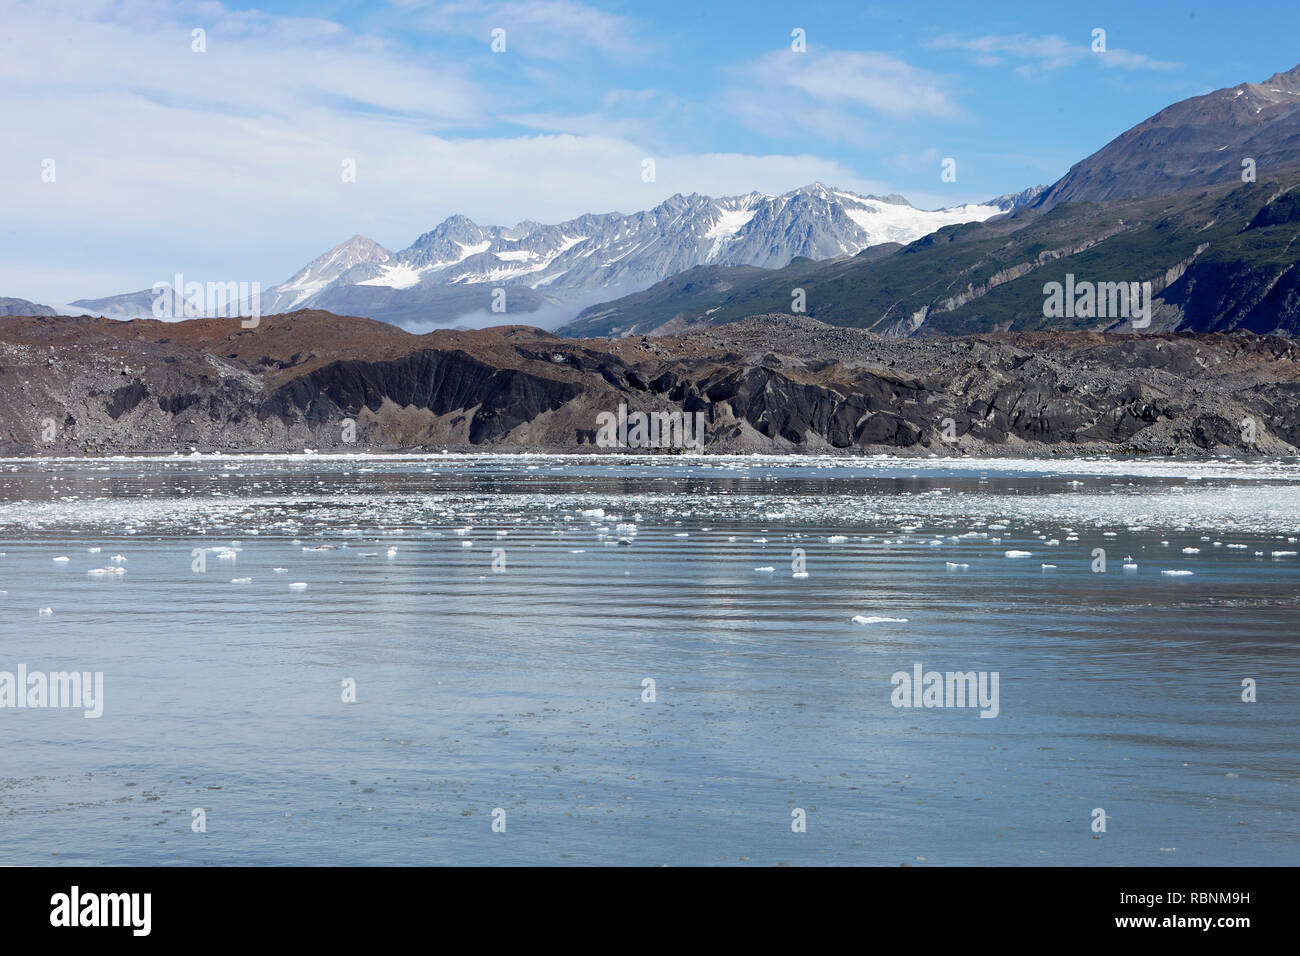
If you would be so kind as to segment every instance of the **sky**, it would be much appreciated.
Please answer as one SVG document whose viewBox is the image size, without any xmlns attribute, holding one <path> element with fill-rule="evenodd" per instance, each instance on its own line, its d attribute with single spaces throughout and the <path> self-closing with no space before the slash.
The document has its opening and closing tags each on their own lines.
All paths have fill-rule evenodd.
<svg viewBox="0 0 1300 956">
<path fill-rule="evenodd" d="M 188 280 L 282 282 L 323 251 L 357 233 L 398 251 L 453 213 L 500 225 L 650 208 L 674 193 L 779 193 L 816 181 L 863 193 L 900 193 L 923 209 L 974 202 L 1054 180 L 1124 130 L 1177 100 L 1288 70 L 1300 63 L 1300 4 L 1277 2 L 908 3 L 537 0 L 229 3 L 152 0 L 0 1 L 0 293 L 51 304 L 145 289 L 180 272 Z M 1094 50 L 1094 31 L 1104 30 L 1104 52 Z"/>
</svg>

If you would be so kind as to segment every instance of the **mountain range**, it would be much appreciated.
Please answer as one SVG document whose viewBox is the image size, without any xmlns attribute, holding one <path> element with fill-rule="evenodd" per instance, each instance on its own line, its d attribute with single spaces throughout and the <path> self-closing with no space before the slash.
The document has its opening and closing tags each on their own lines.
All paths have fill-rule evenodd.
<svg viewBox="0 0 1300 956">
<path fill-rule="evenodd" d="M 801 312 L 822 322 L 905 336 L 1020 330 L 1252 331 L 1293 334 L 1300 330 L 1300 65 L 1258 83 L 1245 83 L 1174 103 L 1075 164 L 1058 182 L 975 205 L 925 212 L 898 196 L 864 196 L 817 183 L 777 196 L 755 193 L 723 198 L 677 195 L 639 214 L 586 215 L 555 225 L 484 226 L 454 215 L 397 253 L 358 235 L 328 251 L 261 296 L 262 315 L 311 308 L 380 319 L 418 330 L 456 324 L 474 326 L 568 315 L 557 331 L 568 336 L 614 336 L 671 332 L 763 314 Z M 1045 290 L 1077 283 L 1149 289 L 1150 319 L 1135 325 L 1131 316 L 1045 309 Z M 109 316 L 150 315 L 151 290 L 73 304 Z"/>
<path fill-rule="evenodd" d="M 824 322 L 896 335 L 958 334 L 1002 330 L 1103 330 L 1300 332 L 1300 80 L 1300 66 L 1258 84 L 1244 84 L 1177 103 L 1135 127 L 1075 166 L 1057 183 L 1000 218 L 944 227 L 905 246 L 871 248 L 849 259 L 795 262 L 774 271 L 705 266 L 665 280 L 648 289 L 589 308 L 557 331 L 574 336 L 642 334 L 730 322 L 755 314 L 793 311 L 795 289 L 806 314 Z M 1048 285 L 1149 283 L 1152 307 L 1149 324 L 1134 325 L 1130 316 L 1076 314 L 1048 316 L 1044 307 Z"/>
<path fill-rule="evenodd" d="M 881 243 L 908 243 L 945 225 L 989 219 L 1037 196 L 1031 191 L 978 204 L 930 211 L 917 209 L 900 196 L 864 196 L 816 183 L 776 196 L 756 193 L 720 198 L 674 195 L 652 209 L 632 214 L 589 214 L 554 225 L 525 221 L 513 227 L 481 226 L 461 215 L 453 215 L 396 253 L 359 234 L 318 256 L 289 279 L 262 292 L 260 310 L 263 315 L 310 308 L 368 317 L 410 326 L 451 326 L 481 312 L 478 324 L 497 323 L 548 307 L 571 318 L 584 305 L 641 289 L 672 275 L 700 265 L 782 267 L 799 257 L 820 260 L 849 256 Z M 147 317 L 152 314 L 153 290 L 75 301 L 72 305 L 110 317 Z"/>
</svg>

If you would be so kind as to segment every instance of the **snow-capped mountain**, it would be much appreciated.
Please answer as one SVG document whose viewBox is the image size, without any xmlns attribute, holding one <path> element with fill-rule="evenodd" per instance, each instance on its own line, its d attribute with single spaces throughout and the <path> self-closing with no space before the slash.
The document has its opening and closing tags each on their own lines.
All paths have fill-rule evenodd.
<svg viewBox="0 0 1300 956">
<path fill-rule="evenodd" d="M 671 275 L 699 265 L 750 265 L 777 269 L 799 256 L 819 260 L 853 255 L 870 246 L 891 242 L 908 243 L 949 224 L 984 220 L 1007 210 L 1007 203 L 973 204 L 931 211 L 916 209 L 900 196 L 864 196 L 816 183 L 778 196 L 756 193 L 720 198 L 694 194 L 673 196 L 651 209 L 631 214 L 588 214 L 553 226 L 525 220 L 513 227 L 481 226 L 461 215 L 452 216 L 397 253 L 359 235 L 319 256 L 287 281 L 261 292 L 262 315 L 313 308 L 407 324 L 454 325 L 460 317 L 481 312 L 493 325 L 511 321 L 510 316 L 556 306 L 553 322 L 521 317 L 517 321 L 548 325 L 571 317 L 582 307 L 643 289 Z M 505 289 L 506 315 L 491 312 L 494 289 Z M 116 297 L 79 303 L 113 312 Z"/>
<path fill-rule="evenodd" d="M 273 292 L 279 297 L 287 297 L 297 301 L 304 301 L 323 289 L 353 267 L 370 263 L 381 264 L 391 259 L 391 254 L 377 243 L 361 235 L 354 235 L 353 237 L 316 258 L 286 282 L 274 288 Z M 269 314 L 285 310 L 273 309 Z"/>
</svg>

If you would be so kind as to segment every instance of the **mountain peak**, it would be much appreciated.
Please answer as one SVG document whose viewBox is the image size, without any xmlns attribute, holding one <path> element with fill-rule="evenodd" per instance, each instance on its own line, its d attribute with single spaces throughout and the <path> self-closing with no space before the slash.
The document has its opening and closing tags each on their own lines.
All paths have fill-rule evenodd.
<svg viewBox="0 0 1300 956">
<path fill-rule="evenodd" d="M 852 256 L 873 245 L 908 243 L 946 225 L 988 218 L 1002 210 L 989 205 L 930 211 L 915 209 L 902 196 L 864 197 L 817 181 L 776 197 L 758 192 L 715 198 L 695 192 L 669 196 L 651 209 L 630 213 L 585 214 L 553 225 L 524 220 L 514 227 L 480 226 L 463 214 L 452 214 L 405 249 L 392 254 L 364 236 L 355 236 L 321 256 L 288 282 L 270 289 L 266 313 L 313 307 L 395 321 L 427 321 L 430 315 L 447 322 L 488 308 L 490 290 L 508 285 L 511 312 L 525 313 L 542 307 L 578 303 L 574 310 L 611 290 L 645 289 L 671 275 L 702 265 L 782 267 L 795 259 L 822 260 Z"/>
<path fill-rule="evenodd" d="M 1187 189 L 1241 182 L 1243 160 L 1249 158 L 1260 171 L 1300 165 L 1300 65 L 1284 73 L 1276 73 L 1261 84 L 1243 83 L 1176 102 L 1124 132 L 1090 156 L 1076 164 L 1035 203 L 1043 211 L 1068 201 L 1105 201 L 1167 195 Z"/>
</svg>

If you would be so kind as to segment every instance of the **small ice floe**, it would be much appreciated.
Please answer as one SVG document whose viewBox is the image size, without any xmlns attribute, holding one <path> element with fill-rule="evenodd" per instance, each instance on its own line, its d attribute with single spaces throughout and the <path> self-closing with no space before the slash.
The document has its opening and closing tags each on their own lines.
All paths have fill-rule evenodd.
<svg viewBox="0 0 1300 956">
<path fill-rule="evenodd" d="M 504 530 L 498 530 L 494 533 L 496 538 L 503 538 L 508 535 L 508 531 Z"/>
<path fill-rule="evenodd" d="M 674 537 L 683 538 L 689 537 L 689 532 L 678 532 L 673 535 Z"/>
<path fill-rule="evenodd" d="M 101 552 L 101 547 L 88 547 L 86 552 L 93 554 Z"/>
<path fill-rule="evenodd" d="M 629 546 L 633 544 L 633 540 L 628 537 L 620 537 L 617 541 L 617 546 Z"/>
<path fill-rule="evenodd" d="M 793 571 L 792 574 L 792 578 L 799 579 L 805 579 L 809 576 L 808 572 L 804 571 Z"/>
<path fill-rule="evenodd" d="M 847 537 L 843 535 L 832 535 L 827 537 L 827 543 L 832 544 L 838 544 L 847 542 Z"/>
<path fill-rule="evenodd" d="M 1138 570 L 1138 565 L 1131 561 L 1125 561 L 1122 565 L 1122 569 L 1125 571 L 1129 571 L 1134 572 Z"/>
<path fill-rule="evenodd" d="M 233 578 L 231 581 L 232 584 L 236 584 L 241 585 L 246 584 L 250 584 L 252 580 L 251 577 L 243 577 L 239 578 Z"/>
<path fill-rule="evenodd" d="M 1067 481 L 1067 485 L 1073 487 L 1082 487 L 1084 483 L 1078 480 L 1072 480 L 1068 482 Z"/>
<path fill-rule="evenodd" d="M 468 526 L 456 529 L 454 529 L 454 533 L 458 536 L 463 537 L 467 535 L 471 532 L 472 528 Z M 603 517 L 603 511 L 602 514 Z"/>
<path fill-rule="evenodd" d="M 1054 538 L 1047 541 L 1046 544 L 1048 546 L 1060 546 L 1060 541 Z"/>
<path fill-rule="evenodd" d="M 754 570 L 757 573 L 774 573 L 775 568 L 771 566 L 755 567 Z"/>
<path fill-rule="evenodd" d="M 594 509 L 590 509 L 581 511 L 581 516 L 600 519 L 605 517 L 605 511 L 601 508 Z"/>
<path fill-rule="evenodd" d="M 288 572 L 286 568 L 276 567 L 272 569 L 274 573 L 280 574 Z"/>
<path fill-rule="evenodd" d="M 120 554 L 111 556 L 110 561 L 114 564 L 121 564 L 127 561 L 126 557 Z"/>
<path fill-rule="evenodd" d="M 294 582 L 289 585 L 289 589 L 293 591 L 302 591 L 308 589 L 308 584 L 305 582 Z"/>
<path fill-rule="evenodd" d="M 753 539 L 753 543 L 765 544 L 769 541 L 766 537 L 761 538 Z"/>
<path fill-rule="evenodd" d="M 51 608 L 47 607 L 43 608 L 38 608 L 38 616 L 52 616 L 53 612 Z"/>
<path fill-rule="evenodd" d="M 580 554 L 585 553 L 585 549 L 572 549 L 568 553 L 575 554 Z"/>
<path fill-rule="evenodd" d="M 1225 546 L 1229 549 L 1247 549 L 1248 546 L 1244 544 L 1230 543 Z"/>
<path fill-rule="evenodd" d="M 52 559 L 53 562 L 58 563 L 66 563 L 70 561 L 70 558 L 65 556 L 60 556 Z"/>
<path fill-rule="evenodd" d="M 735 536 L 730 536 L 726 539 L 729 543 L 733 543 L 737 540 Z"/>
<path fill-rule="evenodd" d="M 1193 547 L 1186 547 L 1182 549 L 1182 554 L 1199 554 L 1201 549 Z"/>
<path fill-rule="evenodd" d="M 1165 570 L 1161 571 L 1161 575 L 1172 576 L 1189 576 L 1195 573 L 1190 570 L 1184 570 L 1180 569 L 1178 570 Z"/>
<path fill-rule="evenodd" d="M 1079 540 L 1079 536 L 1073 534 L 1068 536 L 1065 540 L 1068 542 L 1076 542 Z"/>
<path fill-rule="evenodd" d="M 1052 564 L 1048 564 L 1044 563 L 1040 565 L 1041 570 L 1045 570 L 1056 569 L 1058 565 Z"/>
<path fill-rule="evenodd" d="M 1002 539 L 999 537 L 994 537 L 990 539 L 990 544 L 998 545 L 1002 543 Z"/>
<path fill-rule="evenodd" d="M 473 540 L 464 540 L 460 543 L 462 548 L 469 548 L 473 546 Z"/>
<path fill-rule="evenodd" d="M 951 570 L 963 570 L 969 568 L 969 564 L 965 563 L 945 562 L 946 569 Z"/>
<path fill-rule="evenodd" d="M 1276 550 L 1271 552 L 1271 557 L 1275 558 L 1286 557 L 1293 557 L 1297 555 L 1297 551 L 1285 550 L 1280 551 Z"/>
<path fill-rule="evenodd" d="M 855 615 L 851 620 L 851 623 L 862 625 L 881 623 L 907 623 L 909 619 L 891 617 Z"/>
<path fill-rule="evenodd" d="M 1009 558 L 1023 558 L 1032 556 L 1032 553 L 1027 551 L 1012 549 L 1014 550 L 1008 550 L 1004 552 L 1004 557 Z"/>
<path fill-rule="evenodd" d="M 125 574 L 125 569 L 119 566 L 115 566 L 88 570 L 88 574 L 93 576 L 116 575 L 121 575 Z"/>
<path fill-rule="evenodd" d="M 386 557 L 389 559 L 393 559 L 397 556 L 398 552 L 396 548 L 389 548 L 386 553 Z"/>
<path fill-rule="evenodd" d="M 321 545 L 319 546 L 304 546 L 301 548 L 302 552 L 325 552 L 335 549 L 330 545 Z"/>
<path fill-rule="evenodd" d="M 1111 531 L 1103 532 L 1103 537 L 1117 537 L 1119 533 Z"/>
</svg>

